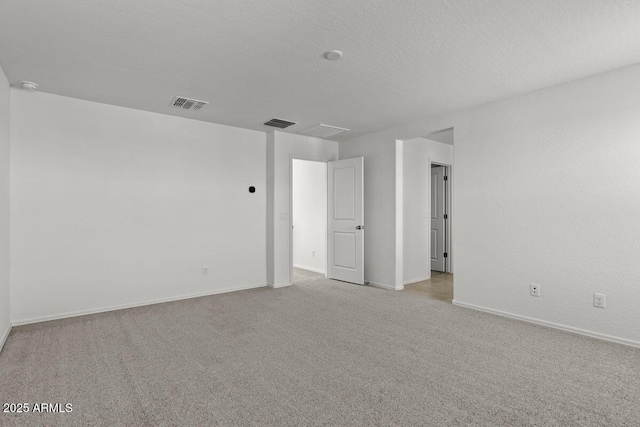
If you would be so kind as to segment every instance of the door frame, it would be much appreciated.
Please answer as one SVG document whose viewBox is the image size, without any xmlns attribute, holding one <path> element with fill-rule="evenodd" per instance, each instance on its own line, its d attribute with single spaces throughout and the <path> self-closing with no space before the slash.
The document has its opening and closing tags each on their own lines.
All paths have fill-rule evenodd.
<svg viewBox="0 0 640 427">
<path fill-rule="evenodd" d="M 436 162 L 429 159 L 430 168 L 434 166 L 441 166 L 445 168 L 445 176 L 447 176 L 447 180 L 445 181 L 444 200 L 445 213 L 447 214 L 447 220 L 445 220 L 445 231 L 444 252 L 447 252 L 447 257 L 444 261 L 444 273 L 452 273 L 451 262 L 452 257 L 451 236 L 452 232 L 451 227 L 452 222 L 451 213 L 452 208 L 451 195 L 452 165 L 446 164 L 447 163 Z M 429 174 L 428 197 L 429 203 L 431 203 L 431 174 Z M 429 248 L 431 248 L 431 234 L 429 234 Z M 432 263 L 430 259 L 428 263 Z"/>
<path fill-rule="evenodd" d="M 328 169 L 328 162 L 311 156 L 302 156 L 290 154 L 289 165 L 289 245 L 289 283 L 293 285 L 293 215 L 293 161 L 297 160 L 309 161 L 327 164 L 327 171 Z M 325 256 L 325 279 L 328 275 L 328 223 L 327 221 L 324 226 L 325 241 L 325 245 L 327 249 Z M 328 210 L 327 212 L 327 219 L 328 217 Z"/>
</svg>

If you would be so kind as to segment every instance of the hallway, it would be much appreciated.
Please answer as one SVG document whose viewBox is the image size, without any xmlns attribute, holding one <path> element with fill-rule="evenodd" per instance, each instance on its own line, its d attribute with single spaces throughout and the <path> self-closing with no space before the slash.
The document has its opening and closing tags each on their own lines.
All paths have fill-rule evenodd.
<svg viewBox="0 0 640 427">
<path fill-rule="evenodd" d="M 404 292 L 419 294 L 430 298 L 448 302 L 451 303 L 453 296 L 453 274 L 449 273 L 444 273 L 432 271 L 432 275 L 431 279 L 406 285 L 404 287 Z"/>
</svg>

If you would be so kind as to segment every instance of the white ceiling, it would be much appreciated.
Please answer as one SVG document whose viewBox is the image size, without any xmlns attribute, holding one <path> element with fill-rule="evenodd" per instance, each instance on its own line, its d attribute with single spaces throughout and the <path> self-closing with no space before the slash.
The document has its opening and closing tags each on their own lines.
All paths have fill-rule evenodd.
<svg viewBox="0 0 640 427">
<path fill-rule="evenodd" d="M 269 130 L 260 124 L 274 116 L 300 123 L 288 130 L 295 132 L 320 123 L 353 129 L 335 139 L 346 139 L 363 133 L 492 101 L 640 62 L 640 0 L 208 0 L 4 0 L 0 2 L 0 63 L 11 83 L 29 79 L 40 84 L 40 91 L 258 130 Z M 176 94 L 212 102 L 199 112 L 181 111 L 168 106 Z M 330 49 L 341 49 L 345 56 L 337 62 L 326 61 L 321 54 Z"/>
</svg>

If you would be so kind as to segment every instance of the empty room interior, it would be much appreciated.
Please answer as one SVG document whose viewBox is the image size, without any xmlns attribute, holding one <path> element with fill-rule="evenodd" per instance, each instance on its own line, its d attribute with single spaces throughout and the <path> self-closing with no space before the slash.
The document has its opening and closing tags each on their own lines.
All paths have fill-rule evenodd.
<svg viewBox="0 0 640 427">
<path fill-rule="evenodd" d="M 0 425 L 86 426 L 91 425 L 391 425 L 640 426 L 640 19 L 640 1 L 514 0 L 339 1 L 335 0 L 201 1 L 190 0 L 74 1 L 5 0 L 0 7 Z"/>
</svg>

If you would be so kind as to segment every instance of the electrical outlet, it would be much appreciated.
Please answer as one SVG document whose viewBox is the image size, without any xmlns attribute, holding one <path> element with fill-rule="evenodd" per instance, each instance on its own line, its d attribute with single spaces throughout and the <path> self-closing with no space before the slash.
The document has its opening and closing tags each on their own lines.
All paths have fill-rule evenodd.
<svg viewBox="0 0 640 427">
<path fill-rule="evenodd" d="M 533 296 L 539 297 L 540 295 L 540 285 L 532 283 L 530 285 L 530 295 Z"/>
<path fill-rule="evenodd" d="M 203 276 L 207 276 L 208 274 L 208 266 L 203 266 L 202 271 Z"/>
<path fill-rule="evenodd" d="M 316 252 L 314 249 L 312 252 L 312 257 L 315 257 L 316 256 Z"/>
<path fill-rule="evenodd" d="M 607 295 L 603 294 L 594 293 L 594 297 L 593 306 L 601 308 L 605 308 L 606 304 L 606 296 Z"/>
</svg>

